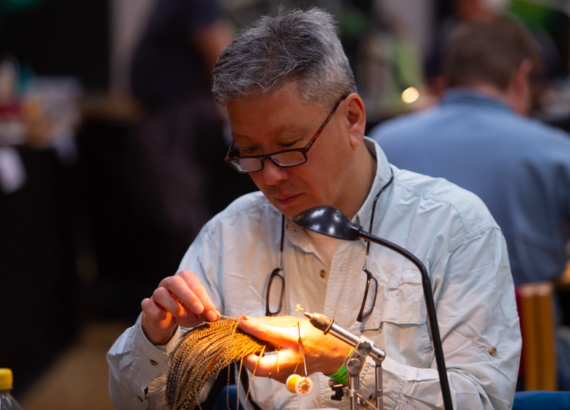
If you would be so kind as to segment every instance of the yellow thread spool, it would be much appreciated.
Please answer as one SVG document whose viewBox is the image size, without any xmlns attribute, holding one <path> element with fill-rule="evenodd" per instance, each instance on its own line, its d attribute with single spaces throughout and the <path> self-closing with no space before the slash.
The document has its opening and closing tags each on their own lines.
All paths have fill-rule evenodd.
<svg viewBox="0 0 570 410">
<path fill-rule="evenodd" d="M 287 389 L 292 393 L 304 395 L 309 393 L 312 389 L 312 381 L 307 377 L 303 377 L 297 374 L 293 374 L 288 377 L 286 383 Z"/>
<path fill-rule="evenodd" d="M 297 374 L 293 374 L 289 376 L 286 381 L 286 386 L 288 390 L 292 393 L 296 393 L 295 387 L 297 382 L 301 377 L 301 376 Z"/>
</svg>

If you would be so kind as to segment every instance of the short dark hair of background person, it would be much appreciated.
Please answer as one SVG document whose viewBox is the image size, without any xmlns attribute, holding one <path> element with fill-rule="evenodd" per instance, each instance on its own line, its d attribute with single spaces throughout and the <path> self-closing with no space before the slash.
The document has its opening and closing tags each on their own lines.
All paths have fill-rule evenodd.
<svg viewBox="0 0 570 410">
<path fill-rule="evenodd" d="M 442 72 L 447 86 L 452 87 L 472 86 L 483 83 L 490 84 L 503 91 L 507 89 L 513 73 L 526 58 L 532 65 L 533 78 L 542 70 L 543 65 L 540 51 L 531 35 L 523 28 L 516 23 L 506 18 L 497 18 L 491 20 L 472 23 L 461 27 L 451 36 L 444 57 Z"/>
</svg>

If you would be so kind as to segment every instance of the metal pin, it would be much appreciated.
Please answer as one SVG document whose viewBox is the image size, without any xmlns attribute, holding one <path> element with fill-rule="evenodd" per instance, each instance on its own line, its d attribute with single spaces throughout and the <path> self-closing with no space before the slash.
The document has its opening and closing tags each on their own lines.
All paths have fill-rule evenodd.
<svg viewBox="0 0 570 410">
<path fill-rule="evenodd" d="M 305 377 L 306 379 L 308 375 L 307 373 L 306 362 L 304 352 L 303 344 L 302 344 L 300 328 L 300 324 L 298 321 L 298 326 L 299 340 L 298 340 L 301 352 L 303 359 L 304 368 L 305 372 Z"/>
</svg>

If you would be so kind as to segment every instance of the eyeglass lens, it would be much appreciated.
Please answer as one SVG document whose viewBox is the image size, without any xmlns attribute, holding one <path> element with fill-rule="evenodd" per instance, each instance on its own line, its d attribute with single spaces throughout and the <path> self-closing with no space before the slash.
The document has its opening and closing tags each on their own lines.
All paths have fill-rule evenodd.
<svg viewBox="0 0 570 410">
<path fill-rule="evenodd" d="M 301 151 L 288 151 L 271 155 L 270 158 L 277 166 L 289 167 L 303 164 L 306 160 L 306 158 Z M 235 158 L 231 162 L 235 169 L 241 172 L 253 172 L 261 170 L 263 167 L 262 159 L 257 157 Z"/>
<path fill-rule="evenodd" d="M 283 301 L 284 293 L 284 277 L 279 273 L 283 270 L 280 268 L 275 268 L 272 273 L 269 280 L 267 293 L 266 296 L 266 316 L 272 316 L 278 314 L 281 310 Z"/>
</svg>

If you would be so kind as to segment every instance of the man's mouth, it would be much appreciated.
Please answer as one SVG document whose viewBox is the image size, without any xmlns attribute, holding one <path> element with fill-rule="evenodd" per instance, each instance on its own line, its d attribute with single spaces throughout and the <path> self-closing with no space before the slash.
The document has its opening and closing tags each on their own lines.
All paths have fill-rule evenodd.
<svg viewBox="0 0 570 410">
<path fill-rule="evenodd" d="M 291 205 L 296 199 L 300 194 L 293 195 L 285 194 L 286 195 L 275 196 L 274 198 L 282 205 Z"/>
</svg>

